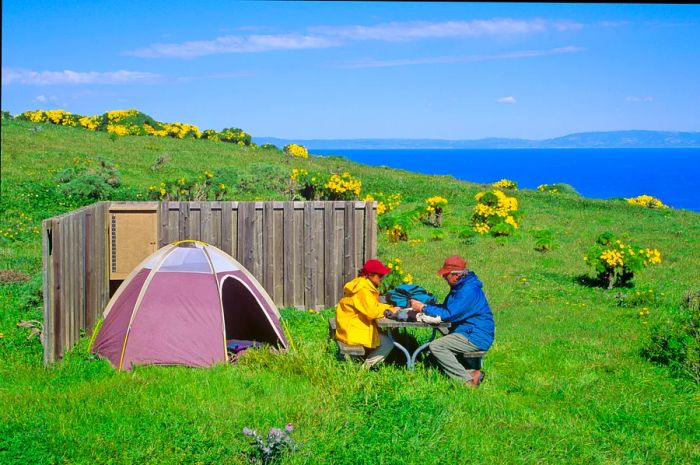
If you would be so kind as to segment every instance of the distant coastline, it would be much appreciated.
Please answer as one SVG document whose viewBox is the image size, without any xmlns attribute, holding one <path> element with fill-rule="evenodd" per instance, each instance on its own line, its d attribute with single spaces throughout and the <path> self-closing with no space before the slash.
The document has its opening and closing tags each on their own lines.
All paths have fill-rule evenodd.
<svg viewBox="0 0 700 465">
<path fill-rule="evenodd" d="M 629 131 L 589 132 L 576 133 L 550 139 L 538 140 L 498 138 L 488 138 L 472 140 L 412 139 L 318 139 L 296 140 L 270 137 L 254 137 L 253 141 L 260 145 L 268 143 L 280 147 L 292 143 L 304 145 L 310 150 L 329 150 L 344 149 L 361 150 L 384 149 L 504 149 L 552 149 L 581 148 L 621 149 L 658 148 L 700 148 L 700 132 L 679 132 L 633 130 Z"/>
</svg>

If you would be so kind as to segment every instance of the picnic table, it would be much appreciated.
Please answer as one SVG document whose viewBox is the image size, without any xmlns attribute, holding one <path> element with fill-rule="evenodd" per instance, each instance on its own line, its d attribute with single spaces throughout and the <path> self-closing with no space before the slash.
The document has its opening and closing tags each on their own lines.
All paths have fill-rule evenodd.
<svg viewBox="0 0 700 465">
<path fill-rule="evenodd" d="M 411 370 L 415 369 L 415 363 L 418 356 L 439 334 L 445 334 L 451 325 L 447 322 L 443 322 L 436 324 L 431 324 L 423 322 L 416 322 L 402 321 L 385 318 L 381 318 L 375 321 L 379 328 L 385 330 L 398 329 L 406 334 L 408 328 L 432 328 L 432 333 L 430 339 L 425 343 L 421 345 L 412 353 L 403 345 L 394 339 L 390 331 L 385 331 L 391 339 L 395 347 L 399 349 L 405 356 L 407 361 L 407 368 Z"/>
</svg>

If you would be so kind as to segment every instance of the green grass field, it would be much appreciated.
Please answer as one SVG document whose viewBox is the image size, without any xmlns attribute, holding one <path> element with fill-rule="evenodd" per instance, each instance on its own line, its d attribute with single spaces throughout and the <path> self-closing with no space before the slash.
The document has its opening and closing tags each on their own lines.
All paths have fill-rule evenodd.
<svg viewBox="0 0 700 465">
<path fill-rule="evenodd" d="M 700 213 L 644 209 L 619 200 L 596 200 L 524 190 L 514 192 L 525 214 L 518 234 L 503 244 L 487 236 L 464 241 L 456 233 L 469 223 L 475 194 L 487 187 L 438 176 L 360 165 L 338 157 L 291 159 L 278 152 L 201 140 L 187 141 L 131 136 L 114 139 L 105 134 L 70 128 L 2 121 L 2 187 L 0 231 L 13 231 L 12 238 L 0 235 L 0 270 L 22 271 L 32 280 L 0 283 L 0 464 L 247 463 L 251 440 L 240 432 L 246 426 L 262 432 L 292 422 L 297 450 L 283 454 L 279 463 L 390 464 L 525 463 L 635 464 L 665 463 L 682 464 L 700 463 L 700 386 L 640 356 L 653 322 L 662 320 L 679 306 L 684 293 L 700 289 Z M 379 259 L 401 258 L 416 282 L 442 298 L 448 288 L 435 274 L 446 255 L 463 254 L 484 284 L 496 320 L 496 340 L 483 364 L 488 376 L 479 390 L 466 389 L 423 363 L 412 373 L 391 362 L 372 372 L 335 359 L 333 346 L 328 342 L 326 320 L 333 310 L 316 313 L 282 309 L 295 349 L 279 356 L 262 351 L 247 352 L 237 365 L 202 369 L 174 367 L 139 367 L 128 373 L 116 373 L 107 363 L 86 355 L 87 337 L 65 359 L 49 367 L 42 366 L 42 347 L 37 338 L 27 340 L 28 330 L 16 326 L 20 320 L 40 319 L 41 220 L 83 205 L 86 201 L 58 195 L 52 177 L 77 159 L 94 160 L 101 157 L 117 165 L 123 185 L 114 192 L 112 199 L 143 199 L 150 184 L 222 168 L 237 173 L 232 183 L 236 200 L 285 199 L 283 180 L 293 168 L 347 171 L 362 180 L 362 193 L 402 193 L 401 211 L 424 205 L 424 199 L 438 194 L 449 199 L 442 240 L 433 240 L 432 227 L 418 224 L 408 237 L 421 243 L 390 243 L 382 233 L 379 238 Z M 663 261 L 638 273 L 626 293 L 652 289 L 657 297 L 647 317 L 639 317 L 640 307 L 618 307 L 615 295 L 620 291 L 586 285 L 592 272 L 582 258 L 603 230 L 661 251 Z M 547 253 L 535 252 L 531 230 L 551 228 L 561 246 Z M 159 156 L 167 162 L 153 169 Z"/>
</svg>

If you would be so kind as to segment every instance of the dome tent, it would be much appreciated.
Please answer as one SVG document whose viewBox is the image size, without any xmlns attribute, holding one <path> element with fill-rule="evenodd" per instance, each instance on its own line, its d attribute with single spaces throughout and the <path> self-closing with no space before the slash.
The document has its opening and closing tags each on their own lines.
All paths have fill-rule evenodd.
<svg viewBox="0 0 700 465">
<path fill-rule="evenodd" d="M 286 349 L 287 343 L 280 325 L 278 310 L 267 293 L 258 282 L 240 263 L 218 248 L 199 241 L 188 240 L 173 243 L 158 250 L 138 265 L 124 281 L 109 302 L 103 314 L 104 321 L 94 342 L 92 352 L 108 359 L 114 368 L 128 370 L 134 365 L 146 364 L 183 365 L 197 367 L 207 367 L 227 360 L 227 343 L 231 340 L 245 344 L 264 343 Z"/>
</svg>

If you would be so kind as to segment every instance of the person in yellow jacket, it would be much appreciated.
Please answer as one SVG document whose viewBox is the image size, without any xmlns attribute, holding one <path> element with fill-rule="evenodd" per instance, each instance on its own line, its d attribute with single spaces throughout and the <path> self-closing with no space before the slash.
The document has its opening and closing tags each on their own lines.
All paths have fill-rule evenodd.
<svg viewBox="0 0 700 465">
<path fill-rule="evenodd" d="M 374 320 L 384 317 L 385 310 L 398 310 L 390 305 L 381 303 L 378 299 L 379 295 L 378 287 L 382 280 L 391 270 L 378 260 L 373 259 L 366 262 L 357 277 L 344 285 L 344 295 L 336 306 L 336 338 L 348 344 L 365 346 L 367 355 L 364 363 L 366 367 L 370 367 L 384 360 L 394 347 L 392 339 L 380 331 Z"/>
</svg>

